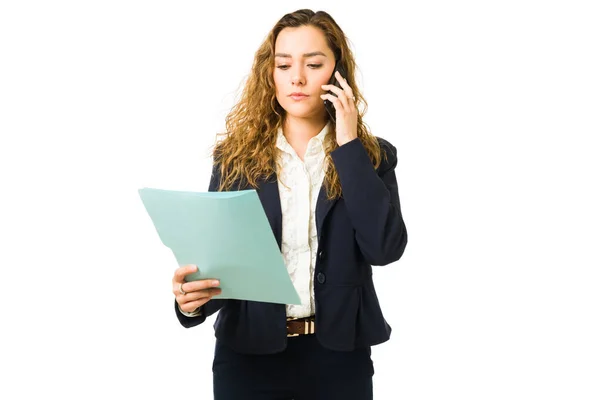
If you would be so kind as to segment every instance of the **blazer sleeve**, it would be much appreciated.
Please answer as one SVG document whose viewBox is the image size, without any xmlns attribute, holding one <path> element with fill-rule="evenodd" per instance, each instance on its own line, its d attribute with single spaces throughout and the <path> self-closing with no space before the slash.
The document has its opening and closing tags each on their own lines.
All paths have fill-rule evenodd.
<svg viewBox="0 0 600 400">
<path fill-rule="evenodd" d="M 192 317 L 185 316 L 179 309 L 177 302 L 175 300 L 175 311 L 178 319 L 182 326 L 189 328 L 203 323 L 207 317 L 219 311 L 224 305 L 227 300 L 225 299 L 213 299 L 200 307 L 200 315 Z M 220 182 L 220 170 L 217 164 L 213 162 L 213 167 L 208 191 L 218 191 L 218 187 Z M 203 266 L 197 266 L 200 268 Z"/>
<path fill-rule="evenodd" d="M 378 138 L 382 150 L 387 156 L 387 161 L 383 156 L 379 169 L 375 169 L 369 156 L 360 139 L 356 138 L 332 151 L 331 156 L 339 177 L 342 189 L 342 195 L 355 231 L 355 239 L 366 261 L 373 265 L 385 265 L 398 260 L 404 252 L 407 242 L 407 231 L 401 212 L 395 169 L 397 162 L 397 150 L 392 144 L 383 139 Z"/>
</svg>

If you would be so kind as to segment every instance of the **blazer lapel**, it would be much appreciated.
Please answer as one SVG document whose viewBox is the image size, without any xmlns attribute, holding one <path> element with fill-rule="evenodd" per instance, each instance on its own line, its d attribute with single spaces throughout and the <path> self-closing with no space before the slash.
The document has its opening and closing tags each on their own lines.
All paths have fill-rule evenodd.
<svg viewBox="0 0 600 400">
<path fill-rule="evenodd" d="M 259 186 L 257 193 L 262 204 L 279 247 L 281 251 L 282 235 L 282 217 L 281 202 L 278 187 L 277 178 L 274 173 L 270 178 L 262 182 Z M 317 234 L 320 241 L 324 221 L 327 215 L 333 206 L 337 201 L 337 199 L 332 200 L 328 200 L 325 185 L 322 185 L 318 197 L 316 207 L 316 220 Z"/>
<path fill-rule="evenodd" d="M 282 218 L 281 205 L 276 175 L 274 173 L 270 178 L 260 183 L 257 193 L 261 202 L 279 247 L 281 251 L 282 241 Z"/>
<path fill-rule="evenodd" d="M 337 199 L 331 200 L 327 200 L 327 192 L 325 186 L 326 185 L 322 185 L 318 196 L 316 208 L 316 220 L 317 234 L 319 242 L 321 238 L 322 228 L 323 223 L 328 213 L 337 201 Z"/>
</svg>

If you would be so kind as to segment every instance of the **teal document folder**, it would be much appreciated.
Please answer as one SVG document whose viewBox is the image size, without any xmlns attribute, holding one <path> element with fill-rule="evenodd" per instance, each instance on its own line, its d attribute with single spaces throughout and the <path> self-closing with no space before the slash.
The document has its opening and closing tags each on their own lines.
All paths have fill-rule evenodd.
<svg viewBox="0 0 600 400">
<path fill-rule="evenodd" d="M 291 281 L 281 253 L 259 198 L 255 190 L 248 190 L 224 192 L 199 192 L 179 191 L 149 188 L 141 188 L 138 192 L 163 244 L 171 249 L 179 265 L 195 264 L 199 267 L 197 272 L 186 276 L 186 281 L 215 278 L 220 280 L 221 294 L 212 298 L 248 300 L 275 303 L 300 305 L 301 301 Z"/>
</svg>

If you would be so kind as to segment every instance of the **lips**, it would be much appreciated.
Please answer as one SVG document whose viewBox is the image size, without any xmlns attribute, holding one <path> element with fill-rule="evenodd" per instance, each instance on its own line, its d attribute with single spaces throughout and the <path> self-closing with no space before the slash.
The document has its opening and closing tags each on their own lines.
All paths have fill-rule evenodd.
<svg viewBox="0 0 600 400">
<path fill-rule="evenodd" d="M 305 94 L 301 93 L 293 93 L 289 96 L 292 100 L 297 101 L 301 101 L 307 99 L 309 96 Z"/>
</svg>

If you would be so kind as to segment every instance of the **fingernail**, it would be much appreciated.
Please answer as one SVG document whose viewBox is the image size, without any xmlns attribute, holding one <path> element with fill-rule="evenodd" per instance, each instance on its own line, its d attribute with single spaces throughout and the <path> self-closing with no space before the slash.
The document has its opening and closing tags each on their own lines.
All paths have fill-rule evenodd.
<svg viewBox="0 0 600 400">
<path fill-rule="evenodd" d="M 191 271 L 193 271 L 197 270 L 197 266 L 195 265 L 191 265 Z"/>
<path fill-rule="evenodd" d="M 219 285 L 219 281 L 217 280 L 213 280 L 211 283 L 212 286 L 217 286 Z"/>
</svg>

